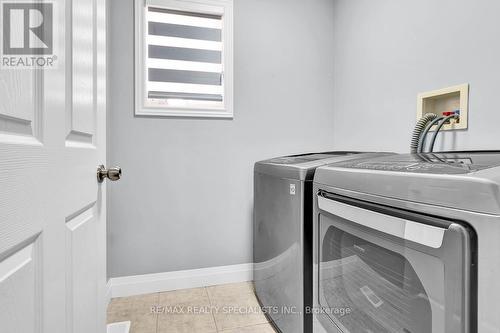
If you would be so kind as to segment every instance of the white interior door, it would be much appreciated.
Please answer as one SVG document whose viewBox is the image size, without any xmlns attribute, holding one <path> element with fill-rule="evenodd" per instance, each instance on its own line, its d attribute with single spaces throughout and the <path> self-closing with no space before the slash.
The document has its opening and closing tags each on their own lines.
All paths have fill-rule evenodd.
<svg viewBox="0 0 500 333">
<path fill-rule="evenodd" d="M 28 333 L 32 332 L 61 333 L 82 333 L 105 332 L 106 240 L 106 210 L 105 183 L 99 185 L 96 179 L 97 166 L 105 162 L 106 132 L 106 36 L 105 29 L 106 21 L 105 0 L 52 0 L 54 11 L 54 53 L 57 57 L 56 69 L 0 69 L 0 333 Z"/>
</svg>

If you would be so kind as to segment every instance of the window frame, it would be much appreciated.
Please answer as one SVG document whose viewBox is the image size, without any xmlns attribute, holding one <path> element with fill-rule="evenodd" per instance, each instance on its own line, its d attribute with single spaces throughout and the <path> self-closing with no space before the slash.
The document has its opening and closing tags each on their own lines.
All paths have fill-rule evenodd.
<svg viewBox="0 0 500 333">
<path fill-rule="evenodd" d="M 233 106 L 233 96 L 234 92 L 233 83 L 233 0 L 198 0 L 194 1 L 184 0 L 136 0 L 135 3 L 135 30 L 134 59 L 135 75 L 134 80 L 135 116 L 180 117 L 213 118 L 228 118 L 232 119 L 234 117 Z M 146 105 L 147 87 L 147 69 L 146 65 L 147 57 L 147 44 L 146 40 L 147 24 L 145 17 L 147 6 L 160 7 L 176 10 L 183 11 L 206 14 L 222 15 L 222 40 L 223 44 L 222 49 L 223 83 L 224 88 L 223 103 L 223 107 L 193 107 L 171 106 L 156 106 Z"/>
</svg>

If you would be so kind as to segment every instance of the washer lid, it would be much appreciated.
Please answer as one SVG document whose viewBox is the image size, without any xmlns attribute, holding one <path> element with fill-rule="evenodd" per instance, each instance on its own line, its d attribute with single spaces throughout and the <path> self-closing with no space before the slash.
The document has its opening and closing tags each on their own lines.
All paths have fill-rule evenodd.
<svg viewBox="0 0 500 333">
<path fill-rule="evenodd" d="M 492 214 L 500 214 L 500 152 L 454 152 L 450 153 L 436 153 L 396 155 L 336 163 L 317 169 L 314 180 L 318 183 L 347 190 L 410 201 Z"/>
<path fill-rule="evenodd" d="M 254 170 L 256 172 L 270 175 L 282 178 L 286 178 L 302 180 L 312 180 L 317 167 L 324 165 L 342 161 L 360 158 L 377 157 L 388 154 L 390 153 L 366 153 L 350 151 L 339 151 L 337 152 L 329 152 L 311 153 L 298 155 L 279 157 L 266 160 L 255 163 Z"/>
</svg>

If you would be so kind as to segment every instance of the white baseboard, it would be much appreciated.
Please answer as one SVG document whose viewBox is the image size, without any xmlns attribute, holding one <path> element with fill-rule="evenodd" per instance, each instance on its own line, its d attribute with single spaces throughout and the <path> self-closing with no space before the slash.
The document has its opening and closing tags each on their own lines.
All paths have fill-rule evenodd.
<svg viewBox="0 0 500 333">
<path fill-rule="evenodd" d="M 232 283 L 251 281 L 253 277 L 253 264 L 244 264 L 188 270 L 151 274 L 111 278 L 108 283 L 110 292 L 109 293 L 112 298 L 175 290 L 209 286 Z"/>
</svg>

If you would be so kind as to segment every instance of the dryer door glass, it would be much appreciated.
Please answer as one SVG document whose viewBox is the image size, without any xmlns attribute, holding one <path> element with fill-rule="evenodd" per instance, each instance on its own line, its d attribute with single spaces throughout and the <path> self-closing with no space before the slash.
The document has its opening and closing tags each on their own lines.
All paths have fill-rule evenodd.
<svg viewBox="0 0 500 333">
<path fill-rule="evenodd" d="M 322 311 L 336 327 L 345 333 L 386 333 L 445 333 L 468 332 L 470 325 L 470 298 L 469 294 L 471 274 L 469 270 L 470 244 L 469 231 L 459 225 L 443 220 L 431 225 L 391 216 L 334 201 L 327 211 L 320 210 L 319 221 L 319 244 L 318 301 Z"/>
</svg>

